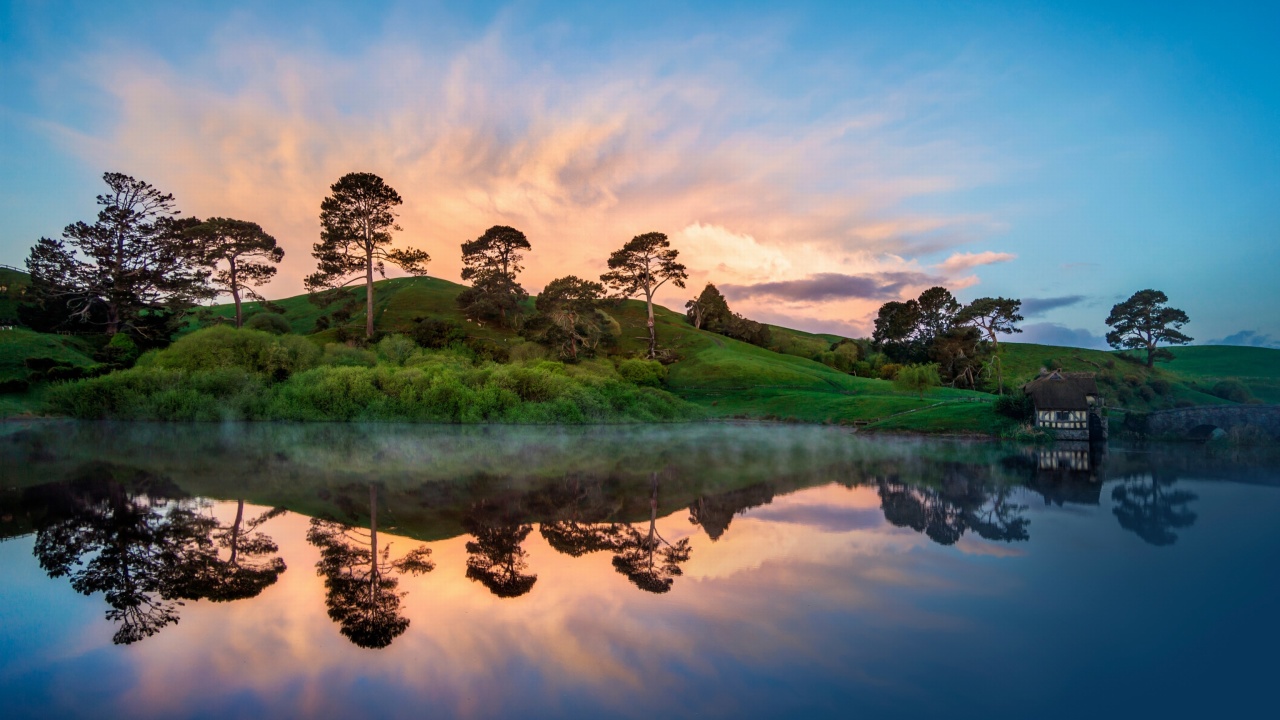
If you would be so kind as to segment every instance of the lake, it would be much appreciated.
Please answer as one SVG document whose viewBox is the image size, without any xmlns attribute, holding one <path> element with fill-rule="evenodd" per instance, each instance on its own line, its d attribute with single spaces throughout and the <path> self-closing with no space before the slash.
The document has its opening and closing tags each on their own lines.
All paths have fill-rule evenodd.
<svg viewBox="0 0 1280 720">
<path fill-rule="evenodd" d="M 550 428 L 310 425 L 187 425 L 8 422 L 0 431 L 0 684 L 5 718 L 551 717 L 1205 717 L 1271 710 L 1280 643 L 1280 463 L 1271 449 L 1247 452 L 1206 445 L 1029 448 L 995 443 L 874 437 L 826 427 L 746 424 Z"/>
</svg>

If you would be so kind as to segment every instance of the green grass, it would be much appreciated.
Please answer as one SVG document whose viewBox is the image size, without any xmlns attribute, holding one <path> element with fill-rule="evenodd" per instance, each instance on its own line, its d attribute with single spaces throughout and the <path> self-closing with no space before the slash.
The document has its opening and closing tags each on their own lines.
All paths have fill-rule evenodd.
<svg viewBox="0 0 1280 720">
<path fill-rule="evenodd" d="M 30 358 L 49 358 L 89 369 L 97 364 L 92 358 L 93 348 L 90 343 L 80 337 L 38 333 L 24 329 L 0 331 L 0 381 L 12 379 L 25 379 L 29 373 L 23 362 Z"/>
</svg>

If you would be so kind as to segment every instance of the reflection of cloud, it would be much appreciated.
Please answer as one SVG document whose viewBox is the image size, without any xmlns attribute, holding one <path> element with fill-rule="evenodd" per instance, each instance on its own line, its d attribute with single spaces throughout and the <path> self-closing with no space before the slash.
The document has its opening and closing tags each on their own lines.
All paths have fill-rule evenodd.
<svg viewBox="0 0 1280 720">
<path fill-rule="evenodd" d="M 991 264 L 1009 262 L 1017 256 L 1009 253 L 1001 253 L 990 251 L 986 251 L 978 253 L 954 253 L 938 266 L 947 273 L 954 273 L 969 270 L 975 267 Z"/>
<path fill-rule="evenodd" d="M 1206 345 L 1226 345 L 1271 348 L 1280 348 L 1280 340 L 1274 339 L 1271 335 L 1253 330 L 1242 330 L 1235 333 L 1219 339 L 1206 341 Z"/>
<path fill-rule="evenodd" d="M 1104 349 L 1108 347 L 1104 338 L 1082 328 L 1069 328 L 1064 325 L 1056 323 L 1042 322 L 1022 326 L 1023 333 L 1016 335 L 1005 336 L 1014 342 L 1084 348 L 1091 349 Z"/>
<path fill-rule="evenodd" d="M 884 523 L 883 514 L 878 508 L 856 508 L 836 507 L 825 505 L 781 507 L 768 507 L 750 511 L 750 517 L 768 522 L 800 524 L 826 532 L 844 532 L 876 527 Z"/>
<path fill-rule="evenodd" d="M 59 141 L 97 168 L 127 171 L 175 194 L 183 211 L 202 217 L 214 214 L 256 220 L 280 240 L 288 255 L 269 296 L 296 293 L 312 267 L 311 244 L 318 238 L 318 206 L 332 182 L 354 169 L 380 174 L 404 196 L 399 243 L 421 246 L 433 255 L 432 275 L 456 279 L 459 270 L 458 245 L 494 224 L 513 224 L 532 240 L 523 285 L 535 291 L 557 275 L 599 275 L 608 253 L 639 232 L 665 231 L 689 261 L 692 287 L 709 279 L 744 284 L 801 279 L 823 271 L 850 275 L 911 269 L 902 256 L 949 249 L 980 238 L 999 223 L 983 215 L 921 211 L 928 199 L 964 190 L 977 178 L 992 178 L 979 149 L 938 136 L 914 120 L 952 89 L 945 66 L 860 97 L 842 96 L 822 116 L 797 118 L 795 104 L 769 96 L 746 76 L 751 43 L 735 44 L 742 63 L 674 43 L 615 61 L 560 68 L 504 35 L 500 27 L 447 55 L 386 40 L 341 56 L 221 31 L 204 58 L 179 68 L 153 56 L 112 52 L 77 61 L 118 112 L 91 134 L 55 128 Z M 866 307 L 835 304 L 812 316 L 864 317 Z M 671 291 L 658 300 L 677 308 L 684 302 Z"/>
<path fill-rule="evenodd" d="M 1074 305 L 1084 300 L 1084 296 L 1079 295 L 1045 298 L 1022 298 L 1021 313 L 1028 318 L 1041 316 L 1053 310 Z"/>
</svg>

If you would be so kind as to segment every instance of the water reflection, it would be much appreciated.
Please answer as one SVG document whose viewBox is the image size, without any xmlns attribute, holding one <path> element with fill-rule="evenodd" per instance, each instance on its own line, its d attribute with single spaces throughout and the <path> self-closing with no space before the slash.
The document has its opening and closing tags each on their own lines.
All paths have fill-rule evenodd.
<svg viewBox="0 0 1280 720">
<path fill-rule="evenodd" d="M 1192 502 L 1198 499 L 1196 494 L 1186 490 L 1175 488 L 1176 478 L 1148 474 L 1143 476 L 1122 479 L 1112 490 L 1113 512 L 1122 527 L 1136 534 L 1149 544 L 1160 546 L 1173 544 L 1179 538 L 1175 530 L 1190 528 L 1198 517 L 1188 508 Z"/>
<path fill-rule="evenodd" d="M 420 575 L 434 570 L 429 548 L 419 547 L 393 558 L 391 542 L 379 549 L 378 528 L 378 493 L 376 485 L 369 485 L 369 530 L 333 520 L 312 518 L 306 540 L 320 550 L 321 558 L 317 565 L 317 573 L 324 578 L 325 602 L 329 617 L 339 624 L 340 632 L 357 646 L 368 648 L 385 648 L 408 628 L 410 621 L 400 614 L 401 599 L 405 593 L 398 590 L 400 574 Z"/>
<path fill-rule="evenodd" d="M 187 600 L 233 601 L 253 598 L 276 581 L 286 567 L 273 540 L 260 532 L 259 526 L 279 511 L 269 511 L 245 522 L 242 501 L 234 522 L 224 527 L 170 480 L 143 471 L 107 464 L 89 464 L 68 481 L 31 488 L 23 494 L 25 513 L 36 516 L 34 553 L 41 567 L 53 578 L 68 577 L 73 589 L 86 596 L 100 593 L 109 607 L 104 616 L 117 625 L 112 642 L 128 645 L 151 636 L 179 620 L 178 608 Z"/>
</svg>

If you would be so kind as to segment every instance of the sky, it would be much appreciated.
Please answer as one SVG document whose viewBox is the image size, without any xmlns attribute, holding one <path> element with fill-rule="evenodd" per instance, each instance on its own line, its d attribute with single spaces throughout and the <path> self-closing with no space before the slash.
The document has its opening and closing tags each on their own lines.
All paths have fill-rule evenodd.
<svg viewBox="0 0 1280 720">
<path fill-rule="evenodd" d="M 520 228 L 533 244 L 520 282 L 533 294 L 559 275 L 599 276 L 610 252 L 644 231 L 666 232 L 690 272 L 686 289 L 663 286 L 655 301 L 676 310 L 712 281 L 750 318 L 815 331 L 867 336 L 878 306 L 941 283 L 964 301 L 988 295 L 1023 299 L 1023 341 L 1101 348 L 1110 307 L 1142 288 L 1160 289 L 1192 319 L 1184 330 L 1198 342 L 1280 347 L 1280 68 L 1280 5 L 1268 3 L 788 3 L 652 3 L 121 3 L 10 2 L 0 11 L 0 263 L 21 266 L 34 241 L 94 215 L 103 172 L 124 172 L 173 194 L 185 215 L 258 221 L 287 251 L 267 298 L 300 294 L 319 235 L 319 204 L 346 172 L 376 172 L 403 196 L 396 243 L 431 253 L 430 275 L 458 281 L 461 245 L 495 224 Z"/>
</svg>

